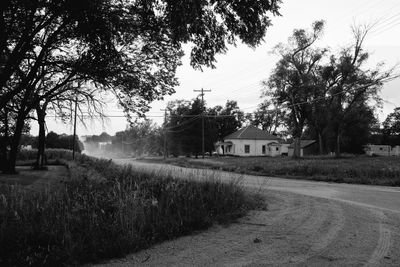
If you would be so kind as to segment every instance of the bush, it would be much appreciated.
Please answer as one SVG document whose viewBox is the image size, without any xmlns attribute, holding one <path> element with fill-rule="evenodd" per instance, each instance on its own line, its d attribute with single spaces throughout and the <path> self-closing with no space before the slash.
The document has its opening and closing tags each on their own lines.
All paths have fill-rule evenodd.
<svg viewBox="0 0 400 267">
<path fill-rule="evenodd" d="M 68 163 L 72 178 L 59 188 L 40 192 L 28 192 L 19 187 L 3 185 L 0 190 L 0 265 L 49 266 L 65 264 L 72 265 L 98 261 L 105 258 L 118 257 L 130 252 L 145 248 L 157 242 L 189 233 L 194 230 L 206 228 L 216 221 L 228 221 L 244 214 L 247 209 L 257 204 L 235 183 L 226 184 L 212 178 L 204 182 L 175 179 L 162 173 L 145 174 L 134 170 L 129 166 L 121 167 L 108 160 L 99 160 L 80 155 L 78 161 Z"/>
<path fill-rule="evenodd" d="M 48 161 L 49 160 L 57 160 L 61 159 L 66 160 L 72 160 L 72 152 L 71 150 L 63 149 L 46 149 L 45 151 L 45 155 Z M 32 161 L 36 160 L 37 154 L 37 149 L 23 149 L 18 153 L 17 158 L 17 160 L 24 161 Z"/>
</svg>

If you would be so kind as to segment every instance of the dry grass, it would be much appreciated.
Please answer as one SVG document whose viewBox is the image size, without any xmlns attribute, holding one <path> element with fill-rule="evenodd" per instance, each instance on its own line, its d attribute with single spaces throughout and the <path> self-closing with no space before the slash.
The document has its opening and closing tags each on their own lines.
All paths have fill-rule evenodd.
<svg viewBox="0 0 400 267">
<path fill-rule="evenodd" d="M 197 160 L 184 158 L 174 159 L 167 159 L 166 163 L 189 167 L 205 168 L 209 168 L 242 173 L 291 178 L 333 182 L 382 185 L 395 186 L 400 186 L 400 157 L 386 157 L 348 156 L 344 158 L 335 158 L 326 156 L 324 157 L 308 157 L 300 159 L 294 159 L 286 157 L 253 157 L 247 158 L 229 157 L 209 158 L 205 160 Z"/>
<path fill-rule="evenodd" d="M 29 192 L 18 186 L 2 185 L 0 197 L 0 265 L 41 266 L 75 265 L 87 262 L 96 262 L 103 259 L 122 256 L 128 253 L 145 248 L 155 243 L 208 227 L 216 221 L 223 222 L 229 221 L 242 215 L 257 204 L 254 198 L 249 196 L 241 187 L 234 183 L 225 184 L 213 179 L 204 182 L 175 179 L 162 173 L 146 174 L 134 170 L 129 166 L 121 167 L 108 160 L 100 160 L 81 156 L 78 161 L 68 163 L 72 178 L 60 188 L 36 192 Z"/>
</svg>

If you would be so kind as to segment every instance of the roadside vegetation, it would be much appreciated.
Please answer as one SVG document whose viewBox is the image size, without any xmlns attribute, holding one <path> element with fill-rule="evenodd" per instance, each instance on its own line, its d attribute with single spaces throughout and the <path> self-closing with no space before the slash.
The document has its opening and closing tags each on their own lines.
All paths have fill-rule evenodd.
<svg viewBox="0 0 400 267">
<path fill-rule="evenodd" d="M 72 160 L 72 151 L 67 149 L 55 149 L 49 148 L 45 150 L 45 158 L 48 166 L 49 165 L 65 165 L 67 160 Z M 37 154 L 37 149 L 22 149 L 18 154 L 17 161 L 17 165 L 21 166 L 22 165 L 34 165 L 36 160 Z"/>
<path fill-rule="evenodd" d="M 228 171 L 245 174 L 272 176 L 288 178 L 344 183 L 396 186 L 400 186 L 400 157 L 379 157 L 357 156 L 349 155 L 338 159 L 333 157 L 327 156 L 306 157 L 299 159 L 295 159 L 287 157 L 252 157 L 246 158 L 240 157 L 222 157 L 208 158 L 204 160 L 199 159 L 181 158 L 170 158 L 162 162 L 186 167 L 205 168 Z"/>
<path fill-rule="evenodd" d="M 165 173 L 143 173 L 135 170 L 128 166 L 121 167 L 109 160 L 91 158 L 83 155 L 75 161 L 65 161 L 70 173 L 70 179 L 57 187 L 32 192 L 20 186 L 0 185 L 0 266 L 42 266 L 75 265 L 117 257 L 148 247 L 155 243 L 207 228 L 216 222 L 226 223 L 245 214 L 247 210 L 256 207 L 260 202 L 260 198 L 247 194 L 237 181 L 228 184 L 223 183 L 212 177 L 204 181 L 177 180 Z"/>
</svg>

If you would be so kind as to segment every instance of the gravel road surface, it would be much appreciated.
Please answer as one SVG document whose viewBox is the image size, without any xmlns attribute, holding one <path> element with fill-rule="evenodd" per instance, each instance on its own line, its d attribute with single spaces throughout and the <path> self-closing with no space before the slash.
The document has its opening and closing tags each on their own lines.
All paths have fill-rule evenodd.
<svg viewBox="0 0 400 267">
<path fill-rule="evenodd" d="M 247 216 L 228 226 L 215 226 L 207 230 L 156 245 L 151 248 L 128 256 L 122 259 L 113 260 L 101 266 L 254 266 L 400 266 L 400 188 L 393 187 L 339 184 L 254 176 L 207 170 L 200 170 L 160 164 L 150 164 L 127 159 L 113 159 L 120 164 L 131 164 L 135 167 L 148 171 L 159 171 L 168 172 L 180 178 L 199 179 L 211 174 L 225 181 L 239 179 L 245 187 L 265 194 L 268 205 L 268 211 L 252 211 Z"/>
</svg>

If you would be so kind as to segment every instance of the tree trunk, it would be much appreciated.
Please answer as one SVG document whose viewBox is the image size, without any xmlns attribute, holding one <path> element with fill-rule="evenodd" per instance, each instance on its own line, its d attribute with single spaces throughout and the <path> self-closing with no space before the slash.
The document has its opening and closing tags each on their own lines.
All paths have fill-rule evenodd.
<svg viewBox="0 0 400 267">
<path fill-rule="evenodd" d="M 340 142 L 340 133 L 338 132 L 336 136 L 336 140 L 335 155 L 338 159 L 339 158 L 341 157 Z"/>
<path fill-rule="evenodd" d="M 300 158 L 301 156 L 301 138 L 299 137 L 294 137 L 294 149 L 293 158 Z"/>
<path fill-rule="evenodd" d="M 24 126 L 25 120 L 25 114 L 21 113 L 19 113 L 16 122 L 16 128 L 12 139 L 11 148 L 9 155 L 8 161 L 7 161 L 4 172 L 10 174 L 15 174 L 16 172 L 16 162 L 18 151 L 19 146 Z"/>
<path fill-rule="evenodd" d="M 43 108 L 37 107 L 37 114 L 39 127 L 38 146 L 37 156 L 35 166 L 34 168 L 39 170 L 44 168 L 45 160 L 45 112 L 45 108 Z"/>
<path fill-rule="evenodd" d="M 8 112 L 5 108 L 4 113 L 4 122 L 3 120 L 4 128 L 4 134 L 2 138 L 0 140 L 0 171 L 5 171 L 6 169 L 8 158 L 7 148 L 9 140 L 8 131 L 9 131 L 8 126 Z"/>
<path fill-rule="evenodd" d="M 6 167 L 6 162 L 8 161 L 7 156 L 7 142 L 5 137 L 0 137 L 0 171 L 5 171 Z"/>
<path fill-rule="evenodd" d="M 323 147 L 323 140 L 322 135 L 319 131 L 318 136 L 319 141 L 318 139 L 319 145 L 319 154 L 322 155 L 324 154 Z"/>
<path fill-rule="evenodd" d="M 301 121 L 297 123 L 295 129 L 293 133 L 294 141 L 294 149 L 293 158 L 299 158 L 302 156 L 301 153 L 301 140 L 303 129 L 304 121 Z"/>
</svg>

